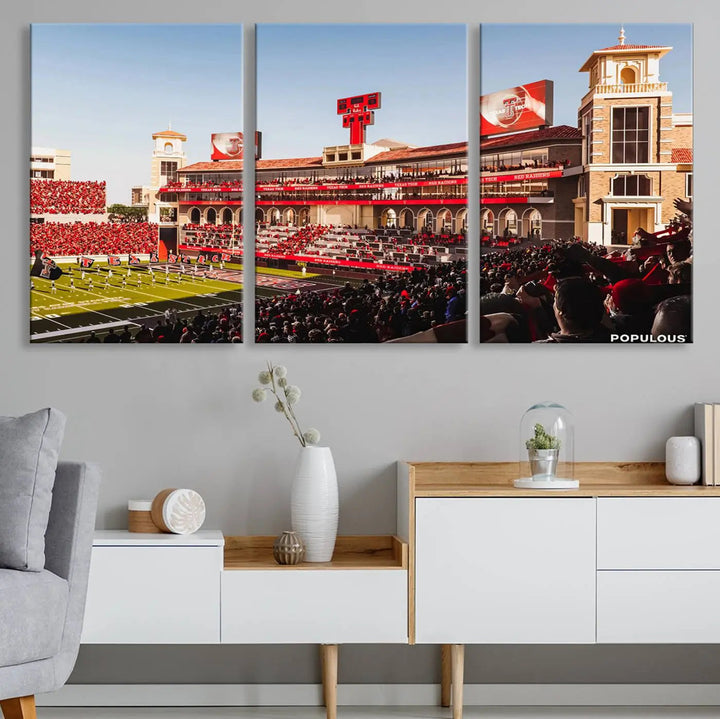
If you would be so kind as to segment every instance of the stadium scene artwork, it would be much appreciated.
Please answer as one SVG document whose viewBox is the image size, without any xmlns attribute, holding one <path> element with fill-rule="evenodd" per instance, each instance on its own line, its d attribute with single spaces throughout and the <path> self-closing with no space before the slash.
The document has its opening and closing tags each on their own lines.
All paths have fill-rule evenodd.
<svg viewBox="0 0 720 719">
<path fill-rule="evenodd" d="M 692 26 L 672 24 L 618 25 L 482 25 L 481 30 L 481 208 L 480 305 L 482 342 L 552 343 L 675 344 L 692 342 L 693 189 Z"/>
<path fill-rule="evenodd" d="M 466 342 L 467 184 L 466 26 L 457 25 L 270 25 L 257 27 L 257 126 L 263 135 L 263 156 L 256 161 L 256 342 L 291 343 Z"/>
<path fill-rule="evenodd" d="M 179 343 L 233 343 L 242 341 L 242 183 L 234 176 L 215 172 L 212 183 L 201 182 L 197 165 L 242 161 L 243 153 L 242 116 L 242 25 L 108 25 L 36 24 L 32 26 L 32 142 L 30 172 L 30 342 Z"/>
</svg>

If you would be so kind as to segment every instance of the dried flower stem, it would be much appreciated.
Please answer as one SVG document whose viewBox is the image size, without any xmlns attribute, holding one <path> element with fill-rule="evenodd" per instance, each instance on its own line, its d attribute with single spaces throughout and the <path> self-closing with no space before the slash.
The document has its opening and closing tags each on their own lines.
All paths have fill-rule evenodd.
<svg viewBox="0 0 720 719">
<path fill-rule="evenodd" d="M 276 385 L 275 377 L 272 364 L 268 361 L 268 369 L 271 379 L 271 386 L 270 390 L 282 408 L 283 413 L 287 419 L 291 426 L 293 433 L 304 448 L 306 444 L 301 427 L 290 405 L 287 401 L 287 389 L 286 387 L 282 399 L 278 392 Z"/>
</svg>

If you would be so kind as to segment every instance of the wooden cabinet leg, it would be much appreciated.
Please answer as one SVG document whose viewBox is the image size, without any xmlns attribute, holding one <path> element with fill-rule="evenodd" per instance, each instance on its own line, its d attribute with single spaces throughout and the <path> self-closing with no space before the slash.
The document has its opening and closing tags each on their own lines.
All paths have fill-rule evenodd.
<svg viewBox="0 0 720 719">
<path fill-rule="evenodd" d="M 458 644 L 451 645 L 452 668 L 452 697 L 453 719 L 462 719 L 463 713 L 463 693 L 464 671 L 464 645 Z"/>
<path fill-rule="evenodd" d="M 4 700 L 0 701 L 0 707 L 4 719 L 37 719 L 35 700 L 34 695 L 17 698 Z"/>
<path fill-rule="evenodd" d="M 338 661 L 338 645 L 322 645 L 321 649 L 323 680 L 323 690 L 326 709 L 327 719 L 337 719 L 337 683 Z"/>
<path fill-rule="evenodd" d="M 441 646 L 441 699 L 440 704 L 444 707 L 449 707 L 451 702 L 452 661 L 451 656 L 451 645 L 446 644 Z"/>
</svg>

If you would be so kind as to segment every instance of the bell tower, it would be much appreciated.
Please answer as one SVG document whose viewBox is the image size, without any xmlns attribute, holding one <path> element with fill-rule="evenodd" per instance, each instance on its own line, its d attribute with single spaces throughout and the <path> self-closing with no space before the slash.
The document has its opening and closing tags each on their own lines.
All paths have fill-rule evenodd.
<svg viewBox="0 0 720 719">
<path fill-rule="evenodd" d="M 151 188 L 156 190 L 169 182 L 177 181 L 177 171 L 187 164 L 187 160 L 184 150 L 184 143 L 188 138 L 183 134 L 172 130 L 170 122 L 168 129 L 152 134 L 154 144 L 151 167 Z"/>
<path fill-rule="evenodd" d="M 637 226 L 653 232 L 662 227 L 663 205 L 661 172 L 671 164 L 673 135 L 672 95 L 660 74 L 660 61 L 673 47 L 662 45 L 628 44 L 625 31 L 621 26 L 617 44 L 594 51 L 578 71 L 588 73 L 588 90 L 581 101 L 578 113 L 578 124 L 583 136 L 583 174 L 580 178 L 575 210 L 575 234 L 601 244 L 628 244 Z"/>
</svg>

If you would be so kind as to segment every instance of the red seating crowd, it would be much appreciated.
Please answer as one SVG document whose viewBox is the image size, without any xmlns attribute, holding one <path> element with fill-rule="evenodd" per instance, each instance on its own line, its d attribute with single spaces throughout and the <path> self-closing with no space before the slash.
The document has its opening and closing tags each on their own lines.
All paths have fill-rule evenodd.
<svg viewBox="0 0 720 719">
<path fill-rule="evenodd" d="M 158 241 L 158 225 L 150 223 L 102 223 L 88 222 L 62 223 L 47 222 L 40 224 L 31 223 L 31 256 L 37 249 L 52 256 L 62 256 L 92 254 L 140 253 L 148 253 L 156 250 Z"/>
<path fill-rule="evenodd" d="M 31 179 L 30 184 L 30 209 L 32 214 L 103 214 L 106 210 L 106 181 L 97 182 L 91 181 L 74 181 Z"/>
</svg>

